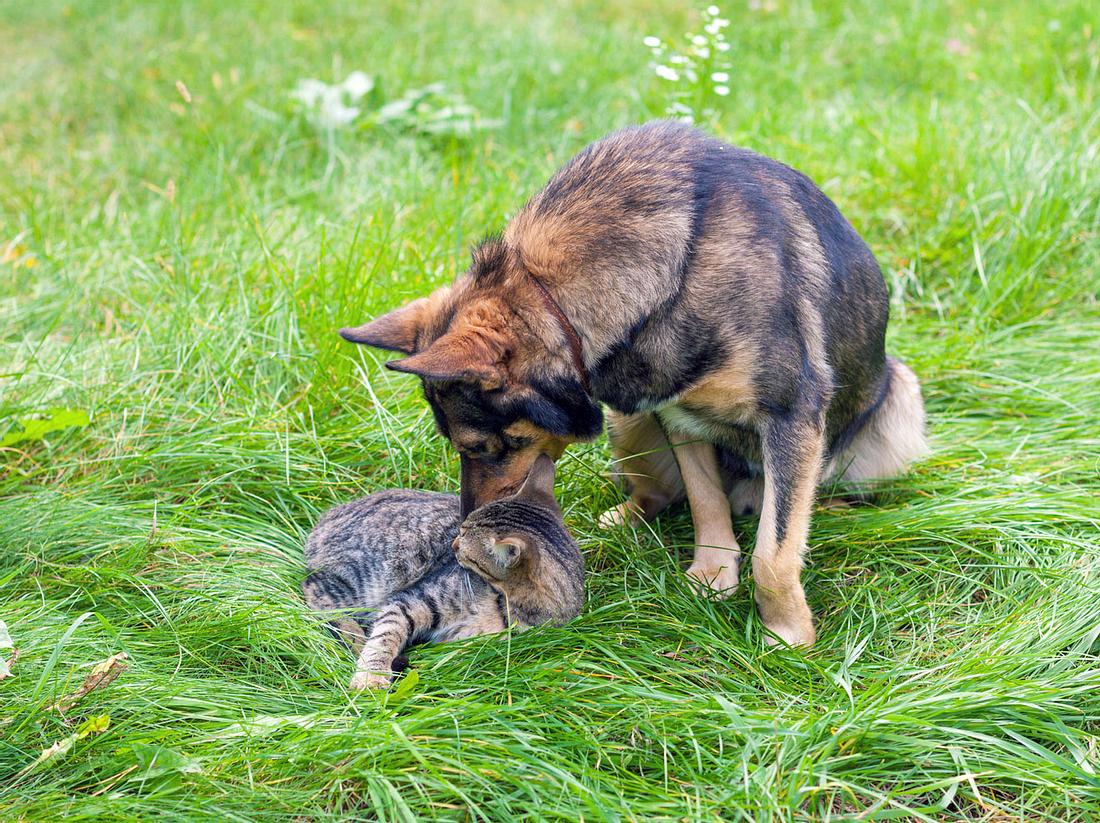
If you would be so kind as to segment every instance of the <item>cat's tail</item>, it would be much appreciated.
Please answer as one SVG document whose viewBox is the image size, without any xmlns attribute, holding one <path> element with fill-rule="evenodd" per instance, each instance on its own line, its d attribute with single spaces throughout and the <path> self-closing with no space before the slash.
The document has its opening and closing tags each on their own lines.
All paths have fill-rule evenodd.
<svg viewBox="0 0 1100 823">
<path fill-rule="evenodd" d="M 315 570 L 302 583 L 301 587 L 307 604 L 311 610 L 323 613 L 340 612 L 327 621 L 326 626 L 335 636 L 344 641 L 356 652 L 361 648 L 371 627 L 373 616 L 371 612 L 347 613 L 348 604 L 355 602 L 355 589 L 348 581 L 338 574 L 328 570 Z"/>
<path fill-rule="evenodd" d="M 341 607 L 353 600 L 354 594 L 352 587 L 344 578 L 327 570 L 316 570 L 306 577 L 301 586 L 307 605 L 314 611 L 330 611 Z"/>
</svg>

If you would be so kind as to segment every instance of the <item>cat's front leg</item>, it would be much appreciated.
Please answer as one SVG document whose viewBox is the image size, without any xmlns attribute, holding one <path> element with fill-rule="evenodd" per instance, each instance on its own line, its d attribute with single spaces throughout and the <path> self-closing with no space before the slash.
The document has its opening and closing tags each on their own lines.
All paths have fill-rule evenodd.
<svg viewBox="0 0 1100 823">
<path fill-rule="evenodd" d="M 350 688 L 356 690 L 388 688 L 391 683 L 393 661 L 409 643 L 418 628 L 417 611 L 401 600 L 386 606 L 379 611 L 357 661 L 356 672 L 350 683 Z"/>
<path fill-rule="evenodd" d="M 361 691 L 369 689 L 374 690 L 382 690 L 386 689 L 391 685 L 392 677 L 377 671 L 371 671 L 357 670 L 350 682 L 350 687 L 352 690 Z"/>
</svg>

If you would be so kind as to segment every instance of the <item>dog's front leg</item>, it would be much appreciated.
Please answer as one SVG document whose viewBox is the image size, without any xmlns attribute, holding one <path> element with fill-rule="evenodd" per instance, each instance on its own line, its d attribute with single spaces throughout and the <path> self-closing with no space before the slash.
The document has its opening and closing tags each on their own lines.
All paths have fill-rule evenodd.
<svg viewBox="0 0 1100 823">
<path fill-rule="evenodd" d="M 670 503 L 683 499 L 684 490 L 678 466 L 669 441 L 655 414 L 650 412 L 627 415 L 612 410 L 607 413 L 608 436 L 615 462 L 615 471 L 629 495 L 629 500 L 603 513 L 600 518 L 600 525 L 605 528 L 642 520 L 652 520 Z"/>
<path fill-rule="evenodd" d="M 687 573 L 714 596 L 725 597 L 731 596 L 738 583 L 740 549 L 733 533 L 729 500 L 724 492 L 715 445 L 705 441 L 675 442 L 676 438 L 670 434 L 691 511 L 695 535 L 695 550 L 693 562 Z"/>
<path fill-rule="evenodd" d="M 811 415 L 769 420 L 763 433 L 763 447 L 765 480 L 763 504 L 753 559 L 756 602 L 764 624 L 774 637 L 767 638 L 770 644 L 776 643 L 778 638 L 792 646 L 811 646 L 815 639 L 815 630 L 800 578 L 815 491 L 820 471 L 824 444 L 822 422 Z"/>
</svg>

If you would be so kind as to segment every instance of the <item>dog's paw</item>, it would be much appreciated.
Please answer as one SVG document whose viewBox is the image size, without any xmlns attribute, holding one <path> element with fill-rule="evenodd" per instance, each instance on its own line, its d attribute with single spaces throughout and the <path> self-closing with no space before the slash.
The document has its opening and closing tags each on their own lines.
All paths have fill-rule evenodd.
<svg viewBox="0 0 1100 823">
<path fill-rule="evenodd" d="M 704 596 L 714 599 L 725 599 L 733 595 L 739 583 L 738 561 L 734 560 L 721 565 L 711 563 L 707 564 L 697 562 L 692 564 L 687 571 L 687 576 L 693 580 L 699 593 Z"/>
<path fill-rule="evenodd" d="M 609 529 L 614 528 L 639 521 L 639 519 L 636 509 L 628 500 L 602 513 L 597 521 L 600 528 Z"/>
<path fill-rule="evenodd" d="M 810 648 L 816 640 L 816 634 L 811 616 L 807 608 L 804 614 L 791 615 L 785 620 L 764 624 L 768 631 L 765 635 L 765 643 L 770 646 L 777 646 L 783 644 L 792 647 Z"/>
<path fill-rule="evenodd" d="M 379 672 L 367 671 L 357 671 L 351 680 L 350 685 L 351 689 L 356 691 L 371 690 L 383 690 L 388 688 L 391 684 L 391 676 L 383 674 Z"/>
</svg>

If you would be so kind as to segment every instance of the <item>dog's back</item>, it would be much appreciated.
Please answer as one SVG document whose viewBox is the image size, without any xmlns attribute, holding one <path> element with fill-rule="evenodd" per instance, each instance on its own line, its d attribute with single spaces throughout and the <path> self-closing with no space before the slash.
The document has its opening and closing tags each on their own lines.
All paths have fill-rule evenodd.
<svg viewBox="0 0 1100 823">
<path fill-rule="evenodd" d="M 594 143 L 563 167 L 512 221 L 504 237 L 534 274 L 553 286 L 565 312 L 586 334 L 587 350 L 599 358 L 592 371 L 594 393 L 621 413 L 631 413 L 663 405 L 687 391 L 701 389 L 683 405 L 694 427 L 736 442 L 755 440 L 752 432 L 731 425 L 739 415 L 746 424 L 754 404 L 779 409 L 793 405 L 811 380 L 827 394 L 829 440 L 836 440 L 874 400 L 885 376 L 884 334 L 888 313 L 887 291 L 873 254 L 831 201 L 804 175 L 772 159 L 728 145 L 681 124 L 664 122 L 626 129 Z M 732 414 L 727 402 L 732 395 L 744 399 L 743 415 Z M 704 389 L 708 376 L 718 383 Z"/>
</svg>

